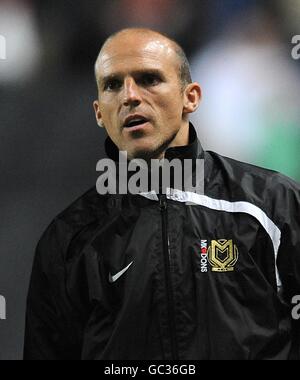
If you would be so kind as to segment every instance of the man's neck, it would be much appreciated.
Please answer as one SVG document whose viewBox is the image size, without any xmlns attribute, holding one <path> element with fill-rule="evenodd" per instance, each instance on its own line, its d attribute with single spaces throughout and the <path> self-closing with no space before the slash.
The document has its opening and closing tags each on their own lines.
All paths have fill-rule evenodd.
<svg viewBox="0 0 300 380">
<path fill-rule="evenodd" d="M 187 122 L 181 127 L 176 136 L 172 141 L 165 151 L 162 154 L 160 158 L 161 159 L 165 157 L 165 153 L 167 149 L 176 147 L 189 145 L 189 122 Z"/>
</svg>

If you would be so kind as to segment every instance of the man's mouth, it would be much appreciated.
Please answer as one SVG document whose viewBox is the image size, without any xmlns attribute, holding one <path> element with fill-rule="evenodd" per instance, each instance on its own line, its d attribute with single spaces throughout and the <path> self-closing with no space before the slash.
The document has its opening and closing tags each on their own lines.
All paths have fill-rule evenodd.
<svg viewBox="0 0 300 380">
<path fill-rule="evenodd" d="M 131 128 L 137 129 L 137 127 L 140 127 L 147 123 L 150 120 L 142 116 L 131 116 L 126 119 L 123 127 L 127 129 L 133 129 Z"/>
</svg>

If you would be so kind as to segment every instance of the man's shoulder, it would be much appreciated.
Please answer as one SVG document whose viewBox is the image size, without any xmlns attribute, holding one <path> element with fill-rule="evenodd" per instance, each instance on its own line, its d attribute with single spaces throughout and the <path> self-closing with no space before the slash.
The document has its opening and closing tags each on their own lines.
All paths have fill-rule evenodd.
<svg viewBox="0 0 300 380">
<path fill-rule="evenodd" d="M 92 230 L 93 226 L 97 226 L 98 222 L 101 218 L 103 214 L 105 206 L 105 201 L 106 197 L 98 194 L 96 188 L 92 188 L 74 201 L 63 211 L 55 217 L 42 235 L 38 244 L 38 249 L 44 256 L 46 251 L 51 255 L 57 255 L 59 251 L 63 256 L 69 248 L 73 240 L 80 235 L 82 231 Z"/>
<path fill-rule="evenodd" d="M 244 194 L 246 198 L 252 199 L 259 204 L 272 204 L 272 202 L 278 202 L 292 196 L 296 202 L 300 202 L 300 184 L 288 177 L 278 172 L 264 168 L 223 156 L 214 152 L 207 151 L 206 156 L 210 163 L 210 177 L 212 181 L 216 178 L 224 188 L 229 188 L 230 196 L 239 201 Z"/>
<path fill-rule="evenodd" d="M 76 228 L 76 226 L 85 225 L 90 223 L 97 219 L 100 215 L 103 208 L 103 203 L 105 200 L 105 196 L 98 195 L 96 188 L 94 187 L 87 191 L 70 204 L 68 207 L 58 214 L 54 221 L 62 221 L 71 228 Z"/>
<path fill-rule="evenodd" d="M 247 174 L 251 175 L 253 177 L 265 179 L 271 176 L 276 176 L 281 174 L 278 172 L 248 163 L 244 162 L 228 157 L 222 155 L 212 151 L 205 151 L 207 158 L 213 162 L 214 168 L 216 170 L 220 170 L 229 174 L 233 176 L 238 176 L 242 175 Z"/>
</svg>

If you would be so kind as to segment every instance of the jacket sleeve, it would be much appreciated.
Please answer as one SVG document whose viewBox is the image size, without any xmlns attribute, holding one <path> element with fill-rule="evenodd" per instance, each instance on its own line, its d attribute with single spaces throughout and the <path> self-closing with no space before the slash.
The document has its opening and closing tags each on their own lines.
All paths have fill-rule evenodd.
<svg viewBox="0 0 300 380">
<path fill-rule="evenodd" d="M 27 302 L 25 335 L 24 350 L 24 360 L 58 360 L 75 359 L 80 356 L 80 348 L 74 340 L 74 334 L 71 333 L 74 327 L 70 319 L 71 311 L 65 286 L 65 270 L 63 258 L 63 253 L 68 243 L 68 233 L 65 226 L 61 222 L 55 221 L 50 226 L 42 237 L 37 247 L 32 272 Z"/>
<path fill-rule="evenodd" d="M 300 359 L 300 320 L 293 319 L 292 309 L 296 306 L 292 304 L 292 299 L 296 296 L 300 296 L 300 186 L 292 181 L 280 176 L 280 180 L 274 188 L 277 195 L 277 200 L 273 207 L 276 214 L 279 226 L 281 230 L 281 242 L 277 259 L 277 266 L 282 284 L 282 292 L 283 298 L 290 310 L 292 320 L 293 358 Z M 285 181 L 284 185 L 281 180 Z"/>
</svg>

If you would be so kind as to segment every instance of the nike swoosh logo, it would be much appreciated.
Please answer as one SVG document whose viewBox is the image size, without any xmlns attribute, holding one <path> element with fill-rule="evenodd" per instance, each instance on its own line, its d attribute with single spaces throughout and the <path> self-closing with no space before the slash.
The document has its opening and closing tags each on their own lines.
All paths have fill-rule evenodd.
<svg viewBox="0 0 300 380">
<path fill-rule="evenodd" d="M 116 282 L 131 266 L 133 264 L 133 260 L 128 266 L 116 274 L 114 275 L 109 274 L 109 282 L 112 283 Z"/>
</svg>

